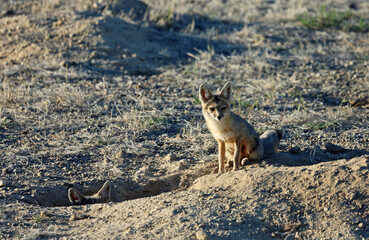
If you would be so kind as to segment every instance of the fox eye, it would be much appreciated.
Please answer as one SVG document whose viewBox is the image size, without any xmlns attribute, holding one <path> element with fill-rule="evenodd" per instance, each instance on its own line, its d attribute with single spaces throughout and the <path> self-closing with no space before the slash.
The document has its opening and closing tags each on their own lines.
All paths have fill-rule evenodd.
<svg viewBox="0 0 369 240">
<path fill-rule="evenodd" d="M 226 110 L 226 107 L 222 107 L 221 109 L 222 111 Z"/>
<path fill-rule="evenodd" d="M 215 109 L 216 108 L 212 107 L 208 109 L 211 109 L 209 110 L 213 112 Z"/>
</svg>

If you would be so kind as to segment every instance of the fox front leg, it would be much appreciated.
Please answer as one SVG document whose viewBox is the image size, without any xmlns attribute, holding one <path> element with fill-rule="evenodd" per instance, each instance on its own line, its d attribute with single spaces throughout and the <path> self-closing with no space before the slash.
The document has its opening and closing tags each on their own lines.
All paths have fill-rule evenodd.
<svg viewBox="0 0 369 240">
<path fill-rule="evenodd" d="M 225 142 L 223 141 L 218 140 L 218 144 L 219 160 L 219 168 L 218 172 L 219 174 L 224 173 L 224 169 L 225 155 Z"/>
</svg>

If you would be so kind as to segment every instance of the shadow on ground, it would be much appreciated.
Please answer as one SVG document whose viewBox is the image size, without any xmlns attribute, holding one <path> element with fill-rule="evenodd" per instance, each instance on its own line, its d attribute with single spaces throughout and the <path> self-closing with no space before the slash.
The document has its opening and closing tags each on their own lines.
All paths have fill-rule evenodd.
<svg viewBox="0 0 369 240">
<path fill-rule="evenodd" d="M 363 156 L 364 155 L 368 155 L 369 153 L 368 151 L 360 150 L 347 150 L 341 153 L 331 153 L 326 151 L 313 149 L 308 149 L 310 150 L 302 151 L 297 153 L 281 152 L 269 157 L 265 159 L 265 163 L 277 166 L 295 167 L 300 166 L 308 166 L 325 162 L 338 160 L 343 159 L 351 159 L 357 157 Z"/>
<path fill-rule="evenodd" d="M 243 27 L 243 23 L 209 19 L 203 16 L 182 14 L 184 15 L 175 14 L 163 25 L 159 25 L 155 22 L 145 21 L 144 14 L 149 11 L 148 6 L 140 1 L 123 1 L 123 3 L 119 3 L 99 12 L 93 11 L 79 12 L 81 16 L 86 18 L 90 16 L 100 17 L 96 25 L 96 33 L 101 35 L 101 41 L 90 49 L 92 58 L 87 62 L 77 62 L 69 63 L 72 67 L 80 65 L 84 68 L 107 73 L 122 73 L 140 75 L 151 75 L 157 73 L 161 67 L 169 65 L 177 65 L 191 61 L 188 53 L 196 54 L 199 51 L 211 49 L 216 53 L 225 55 L 229 55 L 235 52 L 242 52 L 247 48 L 243 45 L 222 40 L 216 39 L 215 34 L 231 33 L 236 31 L 240 31 Z M 122 14 L 132 16 L 135 22 L 133 23 L 128 22 L 119 17 Z M 110 15 L 102 17 L 102 11 L 109 11 Z M 160 13 L 157 18 L 161 18 Z"/>
</svg>

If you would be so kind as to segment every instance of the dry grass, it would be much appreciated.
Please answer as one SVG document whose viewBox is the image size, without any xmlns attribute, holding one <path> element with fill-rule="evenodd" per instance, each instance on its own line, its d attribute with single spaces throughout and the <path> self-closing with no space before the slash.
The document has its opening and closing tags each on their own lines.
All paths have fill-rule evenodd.
<svg viewBox="0 0 369 240">
<path fill-rule="evenodd" d="M 336 159 L 322 150 L 326 142 L 332 142 L 350 149 L 352 156 L 368 150 L 368 108 L 350 106 L 350 101 L 368 97 L 368 32 L 355 33 L 323 28 L 318 31 L 303 27 L 296 19 L 296 15 L 308 12 L 316 13 L 319 9 L 318 3 L 313 1 L 247 1 L 187 0 L 135 1 L 105 1 L 103 10 L 93 1 L 31 1 L 26 4 L 5 2 L 1 7 L 6 13 L 11 7 L 17 14 L 0 16 L 1 43 L 6 47 L 0 48 L 0 119 L 1 177 L 13 183 L 0 193 L 10 201 L 28 197 L 32 189 L 45 190 L 60 189 L 74 183 L 91 184 L 109 179 L 125 187 L 137 190 L 139 186 L 177 175 L 183 180 L 173 187 L 189 186 L 196 177 L 209 173 L 217 158 L 217 145 L 204 124 L 198 94 L 199 85 L 206 82 L 213 90 L 218 89 L 228 80 L 233 86 L 232 108 L 244 117 L 261 133 L 270 128 L 282 129 L 283 135 L 280 150 L 287 153 L 294 145 L 306 150 L 301 152 L 318 163 L 322 158 Z M 293 231 L 297 223 L 279 213 L 268 223 L 285 231 Z M 344 12 L 346 1 L 329 1 L 326 8 Z M 27 233 L 29 237 L 54 237 L 60 232 L 51 229 L 44 232 Z M 37 215 L 26 227 L 39 227 L 49 221 Z M 357 1 L 358 9 L 353 11 L 359 16 L 368 11 L 368 4 Z M 5 238 L 22 236 L 15 226 L 4 232 Z M 309 232 L 309 226 L 298 226 L 303 237 L 317 237 Z M 169 189 L 163 182 L 161 187 Z M 13 222 L 8 216 L 7 223 Z"/>
</svg>

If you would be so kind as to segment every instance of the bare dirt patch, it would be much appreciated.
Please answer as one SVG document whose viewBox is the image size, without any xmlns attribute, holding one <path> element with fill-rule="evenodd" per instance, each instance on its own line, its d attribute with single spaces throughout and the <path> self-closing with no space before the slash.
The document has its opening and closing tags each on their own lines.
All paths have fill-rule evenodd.
<svg viewBox="0 0 369 240">
<path fill-rule="evenodd" d="M 307 13 L 311 22 L 315 15 L 324 20 L 318 2 L 304 1 L 218 1 L 213 0 L 189 1 L 164 0 L 156 1 L 61 1 L 18 1 L 3 1 L 0 7 L 0 214 L 0 234 L 3 239 L 176 239 L 267 239 L 271 238 L 296 239 L 368 239 L 368 162 L 369 156 L 368 101 L 369 77 L 368 73 L 369 37 L 365 29 L 369 7 L 365 1 L 333 1 L 323 7 L 329 12 L 350 12 L 356 21 L 347 23 L 356 28 L 347 28 L 343 25 L 311 29 L 299 21 L 298 16 Z M 222 86 L 227 80 L 233 84 L 233 110 L 248 120 L 261 133 L 273 127 L 284 131 L 279 153 L 256 163 L 251 163 L 239 171 L 217 175 L 212 173 L 217 167 L 217 145 L 204 124 L 197 94 L 200 83 L 206 83 L 214 89 Z M 73 187 L 86 194 L 96 191 L 108 179 L 112 184 L 112 203 L 70 207 L 67 196 L 68 188 Z"/>
</svg>

